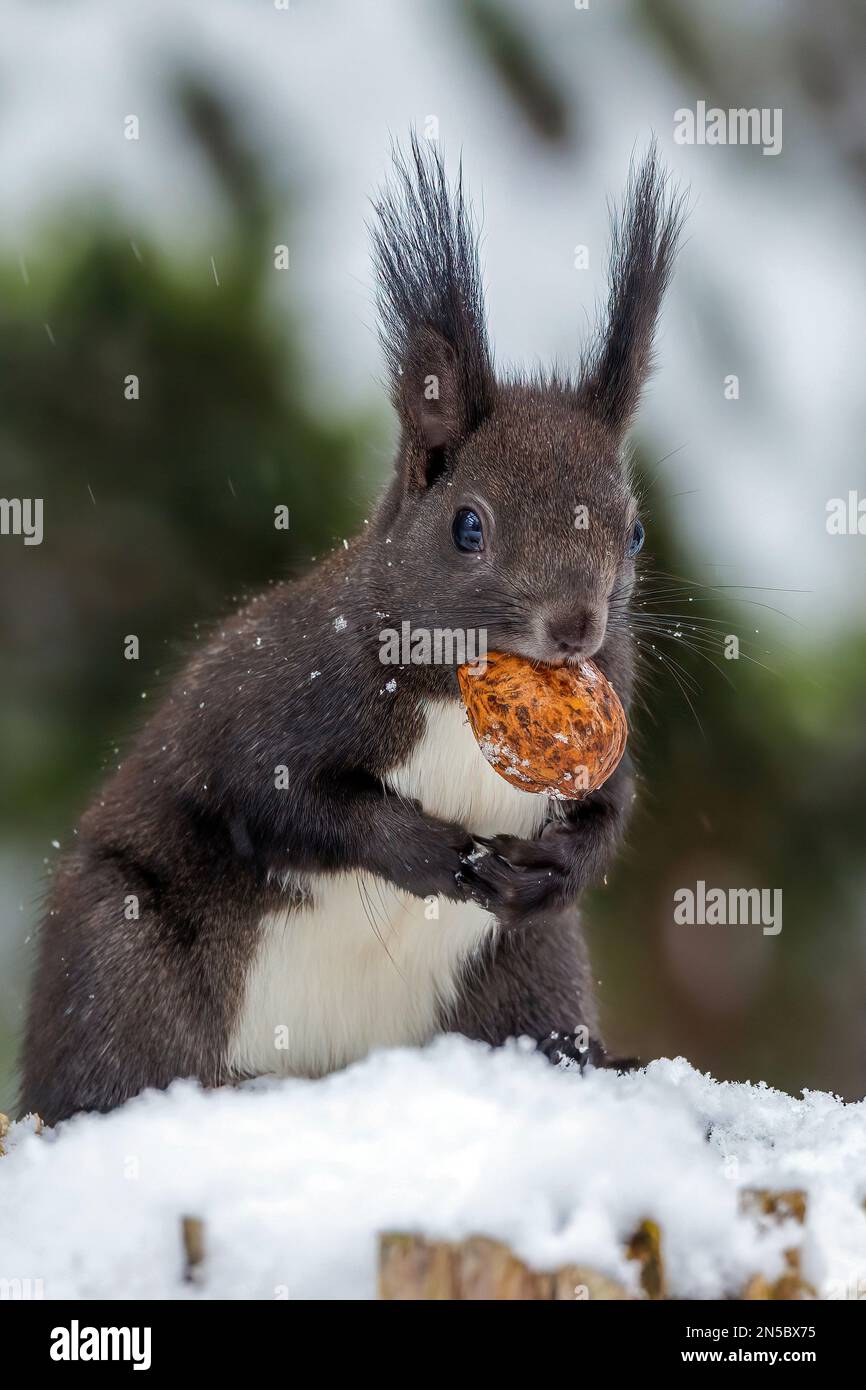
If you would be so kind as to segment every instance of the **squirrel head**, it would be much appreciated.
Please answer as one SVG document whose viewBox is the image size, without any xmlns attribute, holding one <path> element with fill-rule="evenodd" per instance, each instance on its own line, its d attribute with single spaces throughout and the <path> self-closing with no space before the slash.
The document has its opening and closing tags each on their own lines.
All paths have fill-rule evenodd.
<svg viewBox="0 0 866 1390">
<path fill-rule="evenodd" d="M 436 149 L 413 136 L 408 154 L 394 153 L 394 176 L 375 205 L 374 247 L 378 280 L 381 333 L 400 430 L 395 476 L 375 522 L 373 541 L 387 548 L 390 611 L 418 626 L 485 629 L 487 646 L 543 661 L 581 660 L 627 640 L 623 624 L 610 623 L 611 612 L 624 613 L 635 579 L 635 557 L 644 539 L 623 446 L 652 364 L 654 331 L 682 223 L 682 198 L 670 190 L 653 145 L 642 165 L 631 173 L 622 211 L 614 218 L 606 312 L 573 380 L 558 374 L 497 378 L 488 341 L 476 233 L 461 174 L 451 187 Z"/>
</svg>

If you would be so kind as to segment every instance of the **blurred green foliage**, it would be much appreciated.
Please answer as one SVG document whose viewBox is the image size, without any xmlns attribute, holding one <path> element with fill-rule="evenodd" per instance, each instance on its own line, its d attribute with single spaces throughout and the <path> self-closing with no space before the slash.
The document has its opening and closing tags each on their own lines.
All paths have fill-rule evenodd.
<svg viewBox="0 0 866 1390">
<path fill-rule="evenodd" d="M 551 145 L 565 144 L 574 109 L 555 76 L 543 50 L 523 21 L 495 0 L 457 0 L 453 7 L 455 16 L 516 109 L 535 135 Z"/>
<path fill-rule="evenodd" d="M 219 175 L 234 215 L 225 239 L 195 274 L 153 246 L 130 241 L 106 215 L 54 225 L 23 265 L 0 264 L 0 438 L 4 496 L 44 497 L 47 533 L 40 548 L 6 545 L 0 553 L 0 583 L 19 601 L 3 605 L 0 628 L 7 677 L 0 702 L 0 736 L 5 753 L 4 778 L 18 829 L 35 829 L 68 817 L 114 736 L 156 671 L 173 664 L 177 639 L 192 640 L 199 624 L 218 617 L 237 594 L 260 586 L 337 541 L 356 520 L 358 457 L 371 422 L 334 423 L 310 412 L 299 325 L 275 319 L 269 307 L 270 280 L 277 275 L 264 193 L 254 162 L 228 139 L 226 115 L 211 95 L 187 86 L 182 95 L 192 128 Z M 140 638 L 141 663 L 123 661 L 123 637 L 132 632 Z M 274 526 L 274 508 L 289 507 L 289 531 Z M 138 399 L 128 399 L 125 384 L 131 373 L 138 379 Z"/>
<path fill-rule="evenodd" d="M 24 265 L 0 260 L 0 452 L 3 496 L 44 496 L 47 532 L 42 547 L 0 546 L 2 832 L 14 855 L 37 862 L 76 820 L 117 739 L 134 726 L 187 645 L 238 598 L 337 542 L 359 519 L 369 456 L 383 442 L 385 413 L 339 422 L 307 405 L 303 324 L 273 310 L 273 191 L 217 96 L 189 79 L 176 89 L 189 134 L 207 161 L 230 214 L 212 264 L 194 265 L 128 234 L 106 208 L 76 208 L 46 229 Z M 586 906 L 609 1039 L 616 1050 L 644 1056 L 681 1053 L 721 1077 L 761 1079 L 795 1090 L 806 1084 L 859 1097 L 866 1089 L 862 1002 L 866 761 L 866 635 L 860 631 L 814 654 L 801 643 L 785 654 L 777 621 L 750 601 L 766 597 L 684 585 L 693 561 L 653 484 L 643 455 L 649 547 L 655 556 L 640 611 L 645 678 L 631 736 L 642 776 L 628 852 Z M 521 13 L 478 2 L 455 14 L 454 33 L 469 40 L 529 130 L 572 151 L 582 93 L 562 90 Z M 764 936 L 758 927 L 677 927 L 672 920 L 673 892 L 700 879 L 711 886 L 782 888 L 785 921 L 780 936 Z M 636 6 L 658 58 L 713 93 L 727 82 L 696 16 L 679 0 Z M 808 46 L 791 39 L 804 90 L 829 124 L 839 82 L 809 82 L 819 54 L 821 73 L 841 73 L 846 46 L 827 31 Z M 18 1015 L 0 990 L 0 1070 L 8 1068 Z M 123 660 L 123 638 L 134 631 L 141 639 L 141 662 Z M 730 632 L 742 638 L 741 660 L 726 661 L 721 638 Z M 124 379 L 132 372 L 141 380 L 140 400 L 124 399 Z M 290 531 L 272 525 L 277 505 L 291 508 Z M 25 902 L 23 936 L 37 910 Z M 855 143 L 850 158 L 862 168 L 862 148 Z"/>
<path fill-rule="evenodd" d="M 4 458 L 4 496 L 44 497 L 47 532 L 42 547 L 4 546 L 1 562 L 4 592 L 19 592 L 20 602 L 3 606 L 2 635 L 7 677 L 0 709 L 0 737 L 7 752 L 4 774 L 19 826 L 43 820 L 46 805 L 63 816 L 65 793 L 78 800 L 77 782 L 116 727 L 118 711 L 163 660 L 168 635 L 189 637 L 193 621 L 216 617 L 242 586 L 259 585 L 285 570 L 289 563 L 334 542 L 354 520 L 352 485 L 362 425 L 345 428 L 314 417 L 304 403 L 303 366 L 291 335 L 275 331 L 263 317 L 247 267 L 255 255 L 261 281 L 276 272 L 267 245 L 249 248 L 249 259 L 219 256 L 219 287 L 209 271 L 191 284 L 151 247 L 139 248 L 140 261 L 122 236 L 102 228 L 78 232 L 82 241 L 47 280 L 36 257 L 29 261 L 30 286 L 0 266 L 0 435 Z M 132 631 L 141 639 L 142 665 L 122 660 L 122 638 Z M 125 399 L 124 382 L 130 372 L 139 378 L 140 399 Z M 275 529 L 274 507 L 290 507 L 289 531 Z"/>
</svg>

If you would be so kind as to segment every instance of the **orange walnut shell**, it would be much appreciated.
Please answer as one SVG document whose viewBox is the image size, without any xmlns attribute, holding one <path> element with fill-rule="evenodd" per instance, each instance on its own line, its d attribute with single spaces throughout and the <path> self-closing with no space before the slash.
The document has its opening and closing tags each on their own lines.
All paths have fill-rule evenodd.
<svg viewBox="0 0 866 1390">
<path fill-rule="evenodd" d="M 589 660 L 578 665 L 538 666 L 519 656 L 489 652 L 485 668 L 475 673 L 471 665 L 459 667 L 458 677 L 471 728 L 486 760 L 505 780 L 522 790 L 575 801 L 602 785 L 615 770 L 625 750 L 628 728 L 622 704 L 605 675 Z"/>
</svg>

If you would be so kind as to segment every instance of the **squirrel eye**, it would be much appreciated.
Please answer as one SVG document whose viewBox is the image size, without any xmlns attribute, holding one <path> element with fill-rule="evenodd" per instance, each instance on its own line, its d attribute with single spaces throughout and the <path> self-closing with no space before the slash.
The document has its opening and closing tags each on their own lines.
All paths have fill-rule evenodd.
<svg viewBox="0 0 866 1390">
<path fill-rule="evenodd" d="M 469 508 L 461 508 L 455 515 L 452 525 L 452 536 L 455 546 L 460 550 L 466 552 L 481 552 L 484 548 L 483 526 L 480 518 L 476 512 Z"/>
<path fill-rule="evenodd" d="M 644 528 L 640 520 L 636 520 L 634 526 L 627 550 L 627 555 L 632 558 L 638 553 L 644 544 L 645 534 Z"/>
</svg>

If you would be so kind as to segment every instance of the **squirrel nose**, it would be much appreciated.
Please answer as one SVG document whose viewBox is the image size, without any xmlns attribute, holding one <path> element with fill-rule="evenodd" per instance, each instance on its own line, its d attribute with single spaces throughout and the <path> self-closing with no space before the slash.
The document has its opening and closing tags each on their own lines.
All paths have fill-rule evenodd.
<svg viewBox="0 0 866 1390">
<path fill-rule="evenodd" d="M 600 647 L 604 634 L 604 622 L 594 608 L 584 605 L 566 614 L 550 619 L 547 624 L 549 638 L 558 654 L 563 657 L 573 657 L 579 655 L 590 655 Z"/>
</svg>

